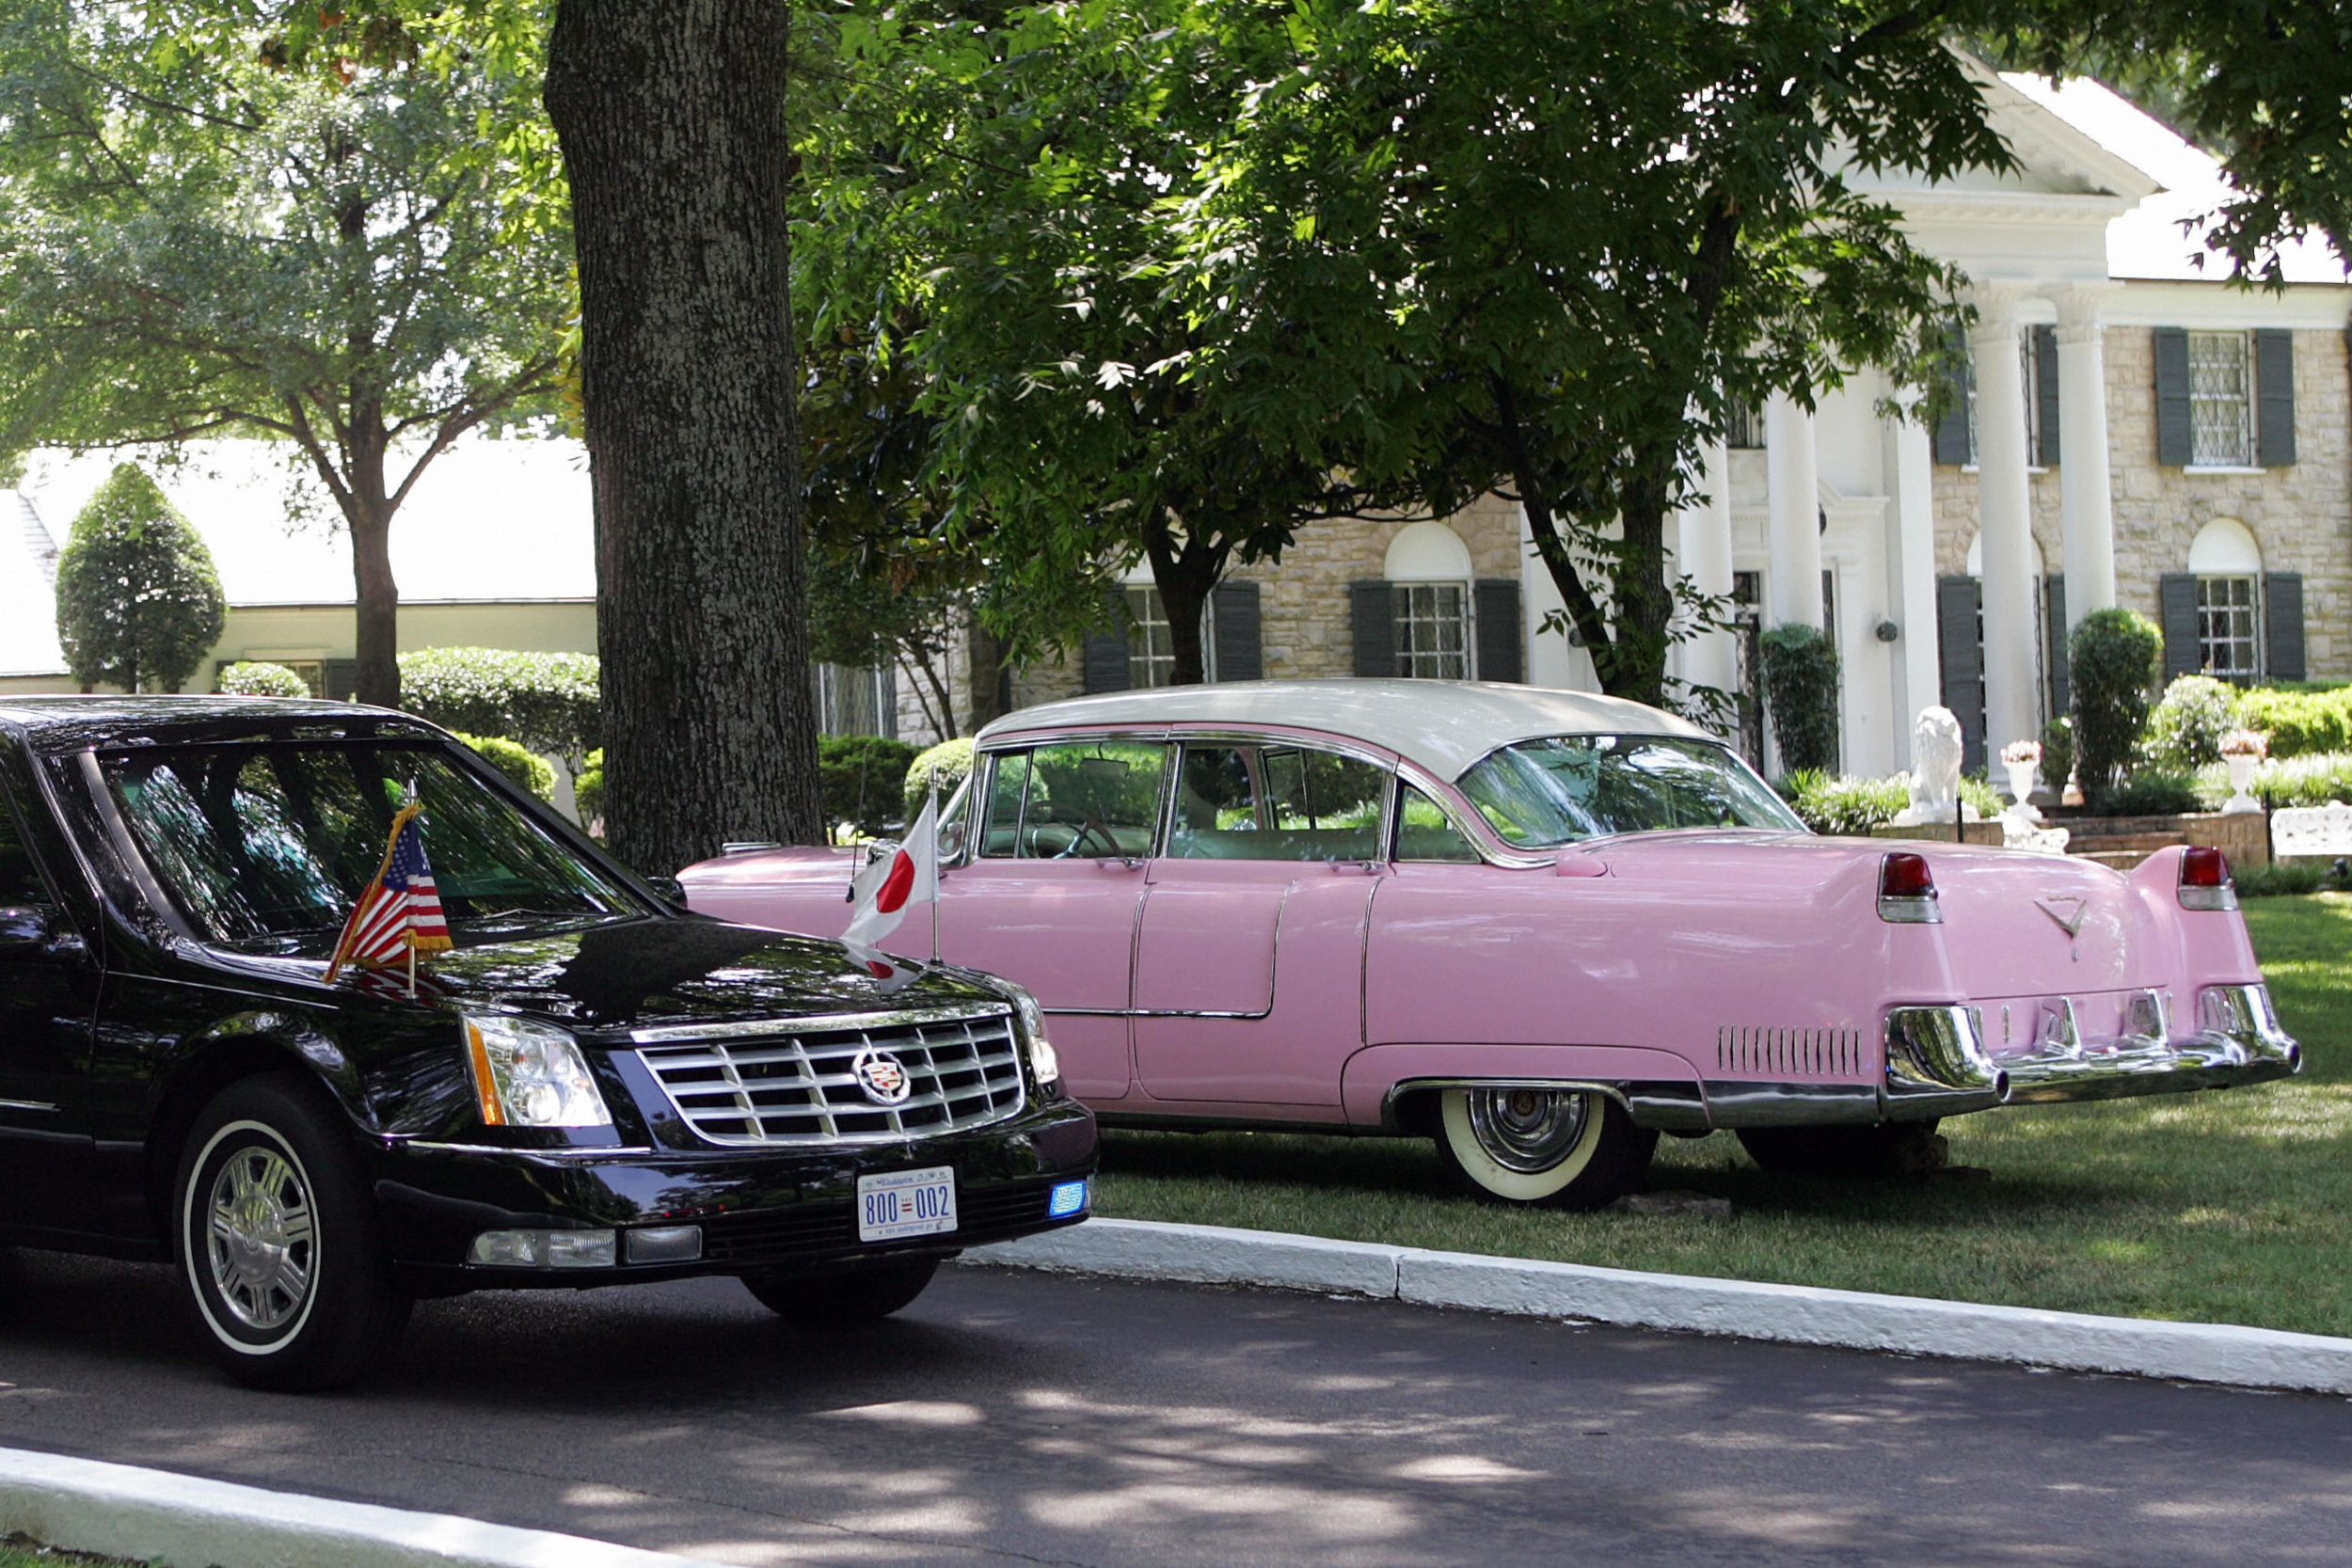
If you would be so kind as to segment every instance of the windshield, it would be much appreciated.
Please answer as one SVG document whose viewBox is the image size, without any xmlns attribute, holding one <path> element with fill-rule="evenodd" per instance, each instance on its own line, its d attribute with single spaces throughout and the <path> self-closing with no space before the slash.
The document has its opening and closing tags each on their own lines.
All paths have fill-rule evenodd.
<svg viewBox="0 0 2352 1568">
<path fill-rule="evenodd" d="M 643 914 L 646 907 L 610 873 L 577 855 L 436 745 L 338 742 L 211 745 L 147 750 L 103 759 L 103 770 L 147 863 L 183 917 L 211 944 L 248 951 L 326 957 L 354 904 L 383 863 L 394 812 L 412 783 L 419 795 L 424 848 L 453 938 L 460 945 L 520 933 L 553 922 Z"/>
<path fill-rule="evenodd" d="M 1804 831 L 1802 823 L 1761 780 L 1720 745 L 1698 739 L 1650 735 L 1552 736 L 1518 743 L 1490 753 L 1462 776 L 1458 787 L 1497 833 L 1511 846 L 1534 848 L 1616 833 L 1703 827 L 1740 827 Z"/>
</svg>

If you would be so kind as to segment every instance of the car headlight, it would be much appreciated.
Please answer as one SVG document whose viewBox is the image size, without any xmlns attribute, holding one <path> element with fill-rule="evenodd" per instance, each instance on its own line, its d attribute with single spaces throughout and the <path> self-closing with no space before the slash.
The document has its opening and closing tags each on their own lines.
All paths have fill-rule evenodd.
<svg viewBox="0 0 2352 1568">
<path fill-rule="evenodd" d="M 486 1125 L 551 1128 L 594 1128 L 612 1126 L 611 1115 L 576 1041 L 565 1031 L 548 1024 L 502 1016 L 468 1014 L 462 1020 L 468 1056 L 483 1120 Z"/>
<path fill-rule="evenodd" d="M 1043 1010 L 1034 996 L 1024 988 L 1008 984 L 1007 988 L 1016 1006 L 1033 1073 L 1041 1094 L 1049 1094 L 1058 1086 L 1060 1076 L 1057 1054 L 1045 1035 Z"/>
</svg>

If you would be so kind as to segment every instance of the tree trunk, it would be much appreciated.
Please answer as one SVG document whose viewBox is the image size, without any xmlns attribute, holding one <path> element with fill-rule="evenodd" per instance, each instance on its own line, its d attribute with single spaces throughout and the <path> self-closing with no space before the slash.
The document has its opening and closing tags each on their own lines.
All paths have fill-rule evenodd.
<svg viewBox="0 0 2352 1568">
<path fill-rule="evenodd" d="M 545 94 L 569 174 L 582 306 L 582 397 L 596 519 L 609 842 L 623 859 L 656 873 L 715 854 L 726 839 L 822 841 L 804 592 L 786 226 L 787 140 L 783 101 L 787 12 L 782 5 L 723 0 L 558 0 Z"/>
<path fill-rule="evenodd" d="M 1170 685 L 1201 684 L 1205 679 L 1205 664 L 1200 633 L 1203 609 L 1222 575 L 1231 546 L 1209 544 L 1186 534 L 1180 544 L 1164 519 L 1152 528 L 1147 539 L 1147 555 L 1168 624 L 1172 657 Z"/>
<path fill-rule="evenodd" d="M 397 626 L 398 593 L 389 555 L 389 537 L 393 511 L 385 482 L 386 439 L 375 408 L 355 402 L 344 467 L 347 489 L 344 510 L 351 541 L 355 581 L 356 645 L 356 696 L 359 702 L 395 708 L 400 705 Z"/>
<path fill-rule="evenodd" d="M 1674 595 L 1664 578 L 1663 527 L 1674 455 L 1637 450 L 1620 483 L 1618 515 L 1623 545 L 1613 592 L 1615 625 L 1609 670 L 1602 678 L 1605 691 L 1655 706 L 1663 705 Z"/>
</svg>

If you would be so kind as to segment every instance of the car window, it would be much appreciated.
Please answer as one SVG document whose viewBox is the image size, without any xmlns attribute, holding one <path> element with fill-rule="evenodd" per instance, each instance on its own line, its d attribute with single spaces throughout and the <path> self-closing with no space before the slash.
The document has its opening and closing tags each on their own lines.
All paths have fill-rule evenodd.
<svg viewBox="0 0 2352 1568">
<path fill-rule="evenodd" d="M 1478 863 L 1482 858 L 1476 848 L 1430 797 L 1411 784 L 1401 784 L 1396 855 L 1399 862 Z"/>
<path fill-rule="evenodd" d="M 1390 772 L 1384 767 L 1327 752 L 1297 747 L 1185 747 L 1169 855 L 1180 858 L 1298 861 L 1369 861 L 1383 858 L 1380 844 Z"/>
<path fill-rule="evenodd" d="M 437 747 L 265 744 L 157 749 L 107 759 L 103 768 L 139 847 L 167 894 L 205 941 L 274 952 L 325 954 L 383 859 L 393 813 L 412 784 L 422 805 L 421 828 L 438 895 L 459 941 L 501 935 L 548 919 L 642 912 L 641 905 L 619 882 L 569 850 Z"/>
<path fill-rule="evenodd" d="M 7 798 L 0 796 L 0 907 L 16 907 L 48 903 L 49 895 L 24 844 Z"/>
<path fill-rule="evenodd" d="M 996 757 L 982 853 L 991 856 L 1027 859 L 1100 859 L 1147 856 L 1152 851 L 1168 748 L 1157 742 L 1104 740 L 1046 746 Z"/>
<path fill-rule="evenodd" d="M 1705 827 L 1748 827 L 1804 832 L 1804 825 L 1754 773 L 1719 744 L 1692 738 L 1651 735 L 1561 736 L 1516 743 L 1491 753 L 1470 768 L 1458 782 L 1463 793 L 1505 843 L 1539 848 L 1614 833 Z"/>
</svg>

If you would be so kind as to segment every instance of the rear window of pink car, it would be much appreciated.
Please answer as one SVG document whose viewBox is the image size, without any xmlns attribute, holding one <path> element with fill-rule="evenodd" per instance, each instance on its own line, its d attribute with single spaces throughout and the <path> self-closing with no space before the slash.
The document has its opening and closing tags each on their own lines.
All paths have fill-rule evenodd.
<svg viewBox="0 0 2352 1568">
<path fill-rule="evenodd" d="M 1516 743 L 1487 755 L 1464 774 L 1458 787 L 1501 838 L 1518 847 L 1542 847 L 1617 833 L 1695 828 L 1742 827 L 1803 832 L 1803 824 L 1756 775 L 1721 745 L 1690 738 L 1651 735 L 1555 736 Z"/>
</svg>

